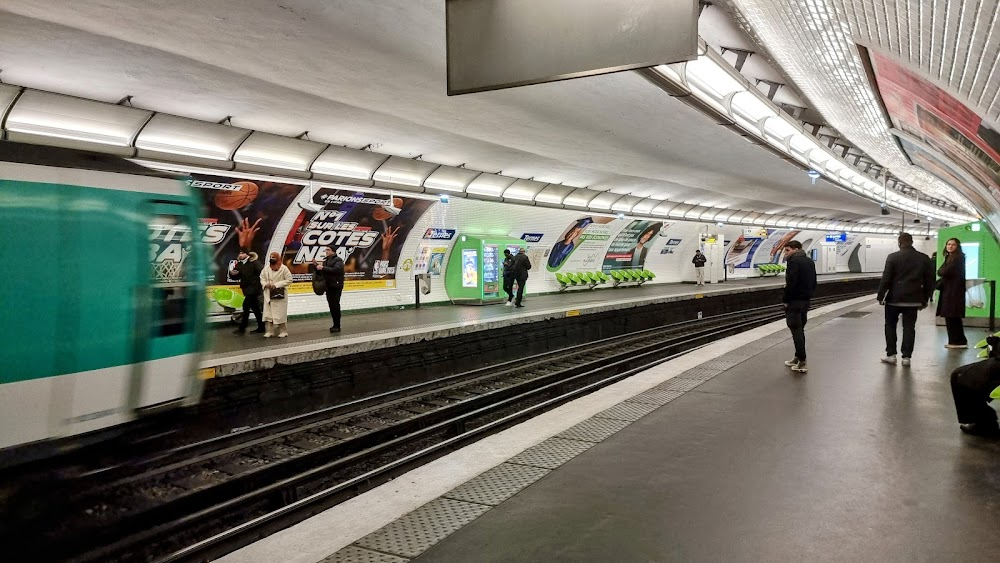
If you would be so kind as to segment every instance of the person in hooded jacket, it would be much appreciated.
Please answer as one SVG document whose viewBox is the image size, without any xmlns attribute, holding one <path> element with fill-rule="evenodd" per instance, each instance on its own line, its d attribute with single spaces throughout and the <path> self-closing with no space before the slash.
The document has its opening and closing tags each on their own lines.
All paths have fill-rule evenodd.
<svg viewBox="0 0 1000 563">
<path fill-rule="evenodd" d="M 945 347 L 951 349 L 966 349 L 968 345 L 962 321 L 965 315 L 965 305 L 966 283 L 965 269 L 966 263 L 965 256 L 961 249 L 961 242 L 956 238 L 951 238 L 945 244 L 945 257 L 944 262 L 937 272 L 939 277 L 938 284 L 939 293 L 936 311 L 936 316 L 945 318 L 948 336 L 948 342 Z"/>
</svg>

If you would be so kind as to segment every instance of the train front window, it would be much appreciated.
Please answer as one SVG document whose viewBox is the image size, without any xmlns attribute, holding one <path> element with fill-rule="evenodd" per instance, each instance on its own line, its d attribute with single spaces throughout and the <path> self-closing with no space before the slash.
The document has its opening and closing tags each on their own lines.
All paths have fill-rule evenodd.
<svg viewBox="0 0 1000 563">
<path fill-rule="evenodd" d="M 184 216 L 160 213 L 154 216 L 150 223 L 149 245 L 151 268 L 153 327 L 153 335 L 159 337 L 173 336 L 191 331 L 192 327 L 189 316 L 193 283 L 188 277 L 185 262 L 192 249 L 193 239 L 190 227 L 184 223 Z"/>
</svg>

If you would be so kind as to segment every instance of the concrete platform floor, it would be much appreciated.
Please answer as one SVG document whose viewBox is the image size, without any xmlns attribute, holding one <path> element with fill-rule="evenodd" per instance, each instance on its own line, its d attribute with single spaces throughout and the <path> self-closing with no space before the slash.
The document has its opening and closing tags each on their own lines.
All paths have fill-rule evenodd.
<svg viewBox="0 0 1000 563">
<path fill-rule="evenodd" d="M 788 340 L 724 372 L 599 443 L 453 533 L 413 560 L 422 562 L 699 561 L 996 561 L 1000 554 L 1000 443 L 960 434 L 947 380 L 951 369 L 975 360 L 975 350 L 944 351 L 945 334 L 928 312 L 921 313 L 912 368 L 885 366 L 877 360 L 884 354 L 883 313 L 876 305 L 862 309 L 868 317 L 837 317 L 807 332 L 810 373 L 794 374 L 780 363 L 792 355 Z M 971 343 L 982 337 L 981 329 L 966 329 Z"/>
</svg>

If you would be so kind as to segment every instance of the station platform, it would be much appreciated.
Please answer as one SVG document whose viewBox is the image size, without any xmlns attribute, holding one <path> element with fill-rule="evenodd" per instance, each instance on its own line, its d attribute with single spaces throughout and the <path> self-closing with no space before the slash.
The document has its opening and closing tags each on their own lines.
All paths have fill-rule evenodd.
<svg viewBox="0 0 1000 563">
<path fill-rule="evenodd" d="M 595 314 L 701 298 L 745 294 L 784 287 L 784 277 L 766 277 L 728 281 L 699 288 L 692 284 L 658 284 L 587 291 L 573 290 L 563 293 L 525 296 L 523 309 L 496 304 L 481 306 L 438 304 L 423 307 L 352 314 L 348 312 L 343 317 L 341 333 L 329 334 L 330 320 L 328 316 L 289 320 L 287 338 L 264 339 L 260 334 L 233 335 L 231 325 L 213 330 L 211 351 L 204 356 L 201 366 L 212 377 L 222 377 L 267 370 L 279 364 L 286 365 L 310 362 L 402 345 L 571 316 Z M 880 274 L 839 273 L 820 276 L 819 283 L 825 284 L 864 279 L 878 279 Z"/>
<path fill-rule="evenodd" d="M 283 531 L 219 559 L 228 563 L 267 561 L 314 562 L 673 561 L 858 561 L 992 561 L 1000 551 L 1000 443 L 959 432 L 947 376 L 954 367 L 975 361 L 976 349 L 945 350 L 946 334 L 929 311 L 920 314 L 912 367 L 884 365 L 883 312 L 871 296 L 814 309 L 807 327 L 808 374 L 795 374 L 782 364 L 793 355 L 787 328 L 780 321 L 721 340 L 579 399 L 443 457 Z M 971 343 L 984 336 L 982 329 L 965 329 Z"/>
</svg>

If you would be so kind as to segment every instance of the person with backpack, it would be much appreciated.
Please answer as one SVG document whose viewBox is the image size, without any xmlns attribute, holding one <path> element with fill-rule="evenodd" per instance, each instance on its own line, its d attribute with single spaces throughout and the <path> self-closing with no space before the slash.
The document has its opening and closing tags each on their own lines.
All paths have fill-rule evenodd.
<svg viewBox="0 0 1000 563">
<path fill-rule="evenodd" d="M 514 277 L 518 285 L 514 306 L 519 308 L 523 307 L 522 302 L 525 287 L 528 276 L 528 272 L 531 268 L 531 264 L 525 252 L 525 247 L 520 247 L 517 255 L 513 259 L 513 267 Z"/>
</svg>

